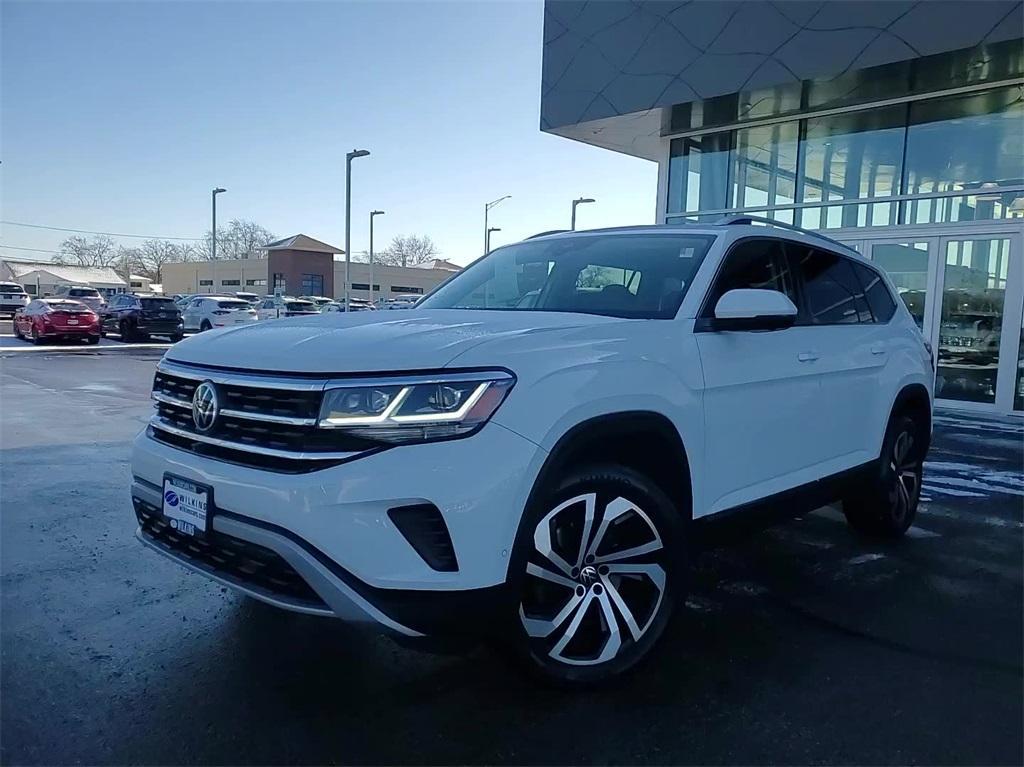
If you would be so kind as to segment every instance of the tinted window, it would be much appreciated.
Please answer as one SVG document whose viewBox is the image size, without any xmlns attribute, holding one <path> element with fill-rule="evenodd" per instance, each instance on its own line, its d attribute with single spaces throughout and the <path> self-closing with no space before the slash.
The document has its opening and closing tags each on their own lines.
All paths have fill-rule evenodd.
<svg viewBox="0 0 1024 767">
<path fill-rule="evenodd" d="M 809 324 L 854 324 L 873 321 L 870 309 L 859 280 L 854 273 L 852 261 L 829 252 L 813 249 L 796 251 L 795 267 L 802 277 Z"/>
<path fill-rule="evenodd" d="M 896 311 L 896 304 L 889 290 L 881 276 L 873 270 L 861 264 L 853 263 L 853 267 L 864 289 L 864 293 L 876 322 L 888 322 Z"/>
<path fill-rule="evenodd" d="M 98 297 L 99 295 L 95 289 L 79 288 L 75 288 L 68 291 L 68 295 L 74 297 Z"/>
<path fill-rule="evenodd" d="M 295 301 L 291 302 L 286 302 L 286 307 L 287 311 L 295 312 L 298 311 L 316 311 L 316 306 L 312 302 L 302 301 Z"/>
<path fill-rule="evenodd" d="M 177 310 L 177 306 L 171 298 L 143 298 L 141 301 L 142 308 L 147 310 L 166 311 L 172 311 Z"/>
<path fill-rule="evenodd" d="M 705 309 L 705 316 L 713 316 L 715 306 L 720 298 L 727 292 L 734 289 L 761 289 L 774 290 L 784 293 L 796 304 L 797 300 L 793 277 L 781 241 L 753 239 L 744 241 L 735 246 L 728 256 L 710 294 Z"/>
<path fill-rule="evenodd" d="M 224 301 L 219 301 L 217 305 L 220 309 L 234 310 L 243 309 L 248 309 L 252 306 L 248 302 L 241 300 L 228 300 Z"/>
<path fill-rule="evenodd" d="M 674 317 L 692 278 L 713 241 L 709 235 L 633 234 L 586 235 L 530 241 L 499 249 L 470 266 L 421 302 L 421 308 L 439 308 L 573 312 L 632 318 L 665 319 Z M 536 292 L 536 300 L 524 301 L 524 297 Z"/>
</svg>

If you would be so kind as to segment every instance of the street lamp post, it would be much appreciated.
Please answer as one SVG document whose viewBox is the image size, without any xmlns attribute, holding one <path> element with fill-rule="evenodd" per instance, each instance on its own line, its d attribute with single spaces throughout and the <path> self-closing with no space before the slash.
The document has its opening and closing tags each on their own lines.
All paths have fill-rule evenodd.
<svg viewBox="0 0 1024 767">
<path fill-rule="evenodd" d="M 492 232 L 500 232 L 502 228 L 492 227 L 487 230 L 485 242 L 485 250 L 488 254 L 490 250 L 490 236 Z"/>
<path fill-rule="evenodd" d="M 369 299 L 371 308 L 374 304 L 374 218 L 379 215 L 382 215 L 386 212 L 379 210 L 370 211 L 369 224 L 369 273 Z"/>
<path fill-rule="evenodd" d="M 490 209 L 506 199 L 510 198 L 512 195 L 506 195 L 486 204 L 485 205 L 485 211 L 484 226 L 485 238 L 484 242 L 485 246 L 485 255 L 489 250 L 488 244 L 489 240 L 488 217 Z"/>
<path fill-rule="evenodd" d="M 576 207 L 581 204 L 594 203 L 596 199 L 590 198 L 581 198 L 572 200 L 571 219 L 571 230 L 575 231 L 576 227 Z"/>
<path fill-rule="evenodd" d="M 371 153 L 367 150 L 354 150 L 346 154 L 346 192 L 345 215 L 345 284 L 344 288 L 345 312 L 349 312 L 350 286 L 350 246 L 351 224 L 351 165 L 353 159 L 367 156 Z"/>
<path fill-rule="evenodd" d="M 216 264 L 217 256 L 216 252 L 217 242 L 217 217 L 216 213 L 217 203 L 217 195 L 226 192 L 226 189 L 218 187 L 213 189 L 211 194 L 212 204 L 212 235 L 211 258 L 211 264 L 212 280 L 215 293 L 216 291 Z"/>
</svg>

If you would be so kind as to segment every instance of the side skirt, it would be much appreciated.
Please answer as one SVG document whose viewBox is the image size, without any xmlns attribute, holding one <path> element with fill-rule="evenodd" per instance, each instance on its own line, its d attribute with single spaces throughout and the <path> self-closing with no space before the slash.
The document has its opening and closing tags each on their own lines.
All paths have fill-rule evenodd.
<svg viewBox="0 0 1024 767">
<path fill-rule="evenodd" d="M 856 467 L 773 495 L 763 499 L 728 509 L 693 520 L 694 539 L 698 548 L 715 548 L 743 538 L 766 528 L 809 513 L 820 507 L 842 499 L 860 484 L 871 480 L 878 473 L 878 459 Z"/>
</svg>

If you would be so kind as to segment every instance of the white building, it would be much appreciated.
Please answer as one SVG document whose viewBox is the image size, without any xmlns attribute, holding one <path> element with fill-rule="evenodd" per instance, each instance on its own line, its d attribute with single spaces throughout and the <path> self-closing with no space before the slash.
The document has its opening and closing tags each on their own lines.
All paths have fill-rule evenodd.
<svg viewBox="0 0 1024 767">
<path fill-rule="evenodd" d="M 31 261 L 3 258 L 0 262 L 0 278 L 21 284 L 28 295 L 42 297 L 54 294 L 60 285 L 92 286 L 105 295 L 125 292 L 130 289 L 128 284 L 112 267 L 90 267 L 70 265 L 60 265 L 42 261 Z"/>
</svg>

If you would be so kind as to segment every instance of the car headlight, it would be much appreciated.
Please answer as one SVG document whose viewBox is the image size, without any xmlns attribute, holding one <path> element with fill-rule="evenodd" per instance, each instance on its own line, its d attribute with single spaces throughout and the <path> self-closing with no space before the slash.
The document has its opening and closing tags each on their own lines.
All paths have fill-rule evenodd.
<svg viewBox="0 0 1024 767">
<path fill-rule="evenodd" d="M 486 423 L 500 405 L 515 382 L 515 377 L 504 371 L 482 371 L 382 379 L 375 381 L 330 382 L 325 390 L 317 424 L 319 429 L 342 430 L 348 435 L 395 444 L 435 440 L 469 435 Z"/>
</svg>

